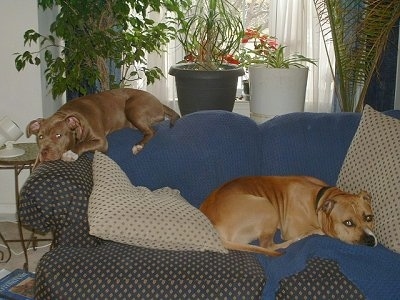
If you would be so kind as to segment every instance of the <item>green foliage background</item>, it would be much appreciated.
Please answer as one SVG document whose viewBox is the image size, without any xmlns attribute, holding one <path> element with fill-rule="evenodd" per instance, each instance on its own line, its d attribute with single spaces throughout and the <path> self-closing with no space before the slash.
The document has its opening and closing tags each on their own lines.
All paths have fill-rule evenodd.
<svg viewBox="0 0 400 300">
<path fill-rule="evenodd" d="M 44 10 L 59 6 L 59 12 L 55 20 L 50 27 L 51 34 L 46 36 L 39 33 L 32 29 L 27 30 L 24 35 L 24 45 L 39 44 L 39 50 L 35 52 L 16 53 L 15 64 L 18 71 L 22 70 L 27 64 L 40 65 L 44 58 L 46 82 L 51 86 L 52 93 L 54 98 L 68 90 L 77 92 L 84 95 L 88 92 L 86 87 L 98 85 L 100 90 L 105 90 L 126 85 L 130 81 L 138 79 L 143 73 L 149 85 L 164 75 L 158 66 L 146 67 L 146 53 L 161 52 L 164 46 L 177 35 L 176 25 L 183 17 L 182 11 L 191 4 L 189 0 L 55 0 L 38 0 L 38 6 Z M 114 63 L 116 68 L 121 68 L 122 73 L 119 82 L 110 72 L 110 60 Z M 152 12 L 158 12 L 166 15 L 163 22 L 156 22 L 148 15 Z"/>
</svg>

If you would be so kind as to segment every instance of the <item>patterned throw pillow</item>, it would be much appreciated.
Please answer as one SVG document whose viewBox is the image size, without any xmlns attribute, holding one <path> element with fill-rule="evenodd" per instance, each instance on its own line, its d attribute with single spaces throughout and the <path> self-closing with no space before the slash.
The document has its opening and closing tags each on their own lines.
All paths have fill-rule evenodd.
<svg viewBox="0 0 400 300">
<path fill-rule="evenodd" d="M 213 251 L 227 254 L 227 250 L 223 247 L 218 234 L 207 217 L 185 200 L 178 191 L 167 187 L 152 191 L 144 187 L 137 187 L 133 186 L 127 176 L 115 162 L 104 154 L 96 151 L 93 162 L 93 190 L 89 199 L 88 216 L 91 234 L 100 238 L 128 244 L 158 249 L 175 250 Z"/>
<path fill-rule="evenodd" d="M 358 128 L 350 146 L 340 172 L 338 179 L 337 185 L 345 191 L 358 193 L 361 189 L 369 192 L 372 196 L 372 207 L 374 212 L 376 225 L 375 232 L 380 243 L 394 251 L 400 253 L 400 120 L 385 115 L 372 109 L 370 106 L 366 105 Z"/>
</svg>

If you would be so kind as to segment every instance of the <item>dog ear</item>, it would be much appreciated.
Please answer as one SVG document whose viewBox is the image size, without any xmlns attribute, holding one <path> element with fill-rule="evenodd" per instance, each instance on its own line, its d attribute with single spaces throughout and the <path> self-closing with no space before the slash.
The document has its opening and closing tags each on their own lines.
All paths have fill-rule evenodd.
<svg viewBox="0 0 400 300">
<path fill-rule="evenodd" d="M 75 131 L 77 139 L 80 139 L 82 134 L 82 127 L 80 122 L 78 118 L 74 116 L 68 116 L 65 120 L 67 124 L 67 125 L 71 130 Z"/>
<path fill-rule="evenodd" d="M 318 211 L 322 211 L 326 214 L 329 215 L 331 212 L 333 208 L 336 203 L 336 201 L 332 199 L 326 199 L 323 203 L 318 209 Z"/>
<path fill-rule="evenodd" d="M 363 190 L 358 194 L 358 195 L 364 199 L 365 200 L 369 202 L 371 202 L 372 197 L 371 196 L 369 193 Z"/>
<path fill-rule="evenodd" d="M 80 122 L 78 118 L 74 116 L 69 116 L 65 118 L 65 122 L 66 122 L 68 127 L 72 130 L 74 130 L 78 127 L 80 126 Z"/>
<path fill-rule="evenodd" d="M 36 134 L 35 135 L 39 132 L 41 124 L 44 119 L 43 118 L 39 118 L 35 120 L 33 120 L 27 125 L 26 130 L 26 136 L 29 138 L 32 134 Z"/>
<path fill-rule="evenodd" d="M 335 233 L 334 224 L 330 214 L 336 202 L 332 199 L 328 199 L 323 202 L 323 204 L 318 208 L 317 212 L 324 212 L 320 214 L 318 214 L 318 218 L 322 231 L 327 235 L 333 237 L 335 236 Z"/>
</svg>

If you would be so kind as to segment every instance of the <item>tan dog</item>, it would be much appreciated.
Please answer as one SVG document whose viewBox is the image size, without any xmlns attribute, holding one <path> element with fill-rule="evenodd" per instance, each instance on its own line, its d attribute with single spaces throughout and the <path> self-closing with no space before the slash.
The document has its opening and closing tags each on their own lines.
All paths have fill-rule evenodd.
<svg viewBox="0 0 400 300">
<path fill-rule="evenodd" d="M 314 234 L 327 235 L 351 244 L 363 244 L 374 247 L 378 242 L 372 231 L 374 225 L 370 202 L 370 196 L 365 192 L 355 195 L 346 193 L 335 187 L 330 187 L 320 180 L 312 177 L 292 176 L 257 176 L 253 177 L 242 177 L 229 182 L 212 192 L 202 205 L 200 209 L 211 221 L 220 235 L 226 249 L 239 250 L 260 253 L 274 256 L 282 254 L 276 249 L 282 249 L 307 236 Z M 278 244 L 274 243 L 273 239 L 277 229 L 281 230 L 281 237 L 285 242 Z M 251 245 L 247 244 L 258 239 L 260 246 Z"/>
<path fill-rule="evenodd" d="M 84 152 L 97 150 L 105 153 L 108 148 L 106 135 L 116 130 L 126 127 L 135 127 L 143 133 L 143 139 L 132 148 L 133 154 L 137 154 L 154 135 L 152 124 L 164 120 L 165 116 L 169 116 L 171 127 L 179 117 L 177 113 L 163 104 L 151 94 L 142 90 L 123 88 L 103 92 L 78 98 L 70 101 L 63 105 L 57 112 L 47 119 L 38 119 L 31 121 L 27 127 L 27 136 L 36 135 L 39 148 L 37 163 L 61 159 L 65 161 L 74 161 Z"/>
</svg>

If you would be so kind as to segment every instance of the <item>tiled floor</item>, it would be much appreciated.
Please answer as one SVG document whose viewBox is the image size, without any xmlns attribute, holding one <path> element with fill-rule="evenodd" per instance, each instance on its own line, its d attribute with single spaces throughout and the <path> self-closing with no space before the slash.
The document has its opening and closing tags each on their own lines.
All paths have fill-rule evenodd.
<svg viewBox="0 0 400 300">
<path fill-rule="evenodd" d="M 9 257 L 9 253 L 2 240 L 0 238 L 0 269 L 6 269 L 11 271 L 17 268 L 22 268 L 25 262 L 25 258 L 22 250 L 22 246 L 20 242 L 11 242 L 9 243 L 11 250 L 11 256 L 9 261 L 5 262 Z M 36 266 L 42 255 L 49 251 L 51 242 L 49 241 L 39 241 L 35 251 L 30 244 L 28 251 L 28 263 L 29 271 L 35 272 Z M 19 239 L 19 233 L 17 223 L 13 222 L 0 222 L 0 232 L 6 240 L 13 239 Z M 51 234 L 42 235 L 36 234 L 37 238 L 42 239 L 51 239 Z M 24 229 L 24 239 L 29 238 L 32 233 Z"/>
</svg>

